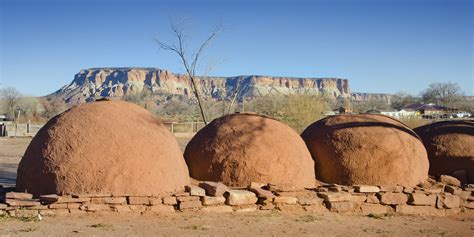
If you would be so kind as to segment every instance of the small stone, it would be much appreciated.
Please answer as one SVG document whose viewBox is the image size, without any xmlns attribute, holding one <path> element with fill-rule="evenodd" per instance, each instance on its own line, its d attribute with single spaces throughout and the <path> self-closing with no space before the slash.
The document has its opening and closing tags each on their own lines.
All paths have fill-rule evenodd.
<svg viewBox="0 0 474 237">
<path fill-rule="evenodd" d="M 278 203 L 289 204 L 297 204 L 298 199 L 295 197 L 284 197 L 278 196 L 280 197 L 275 197 L 273 200 L 273 201 L 276 205 Z"/>
<path fill-rule="evenodd" d="M 190 196 L 190 193 L 188 192 L 181 192 L 173 194 L 173 196 L 178 197 L 185 197 Z"/>
<path fill-rule="evenodd" d="M 422 190 L 426 193 L 431 194 L 435 194 L 442 193 L 444 189 L 444 185 L 443 187 L 439 187 L 425 188 Z"/>
<path fill-rule="evenodd" d="M 290 184 L 278 184 L 280 185 L 269 184 L 269 190 L 273 192 L 287 192 L 298 191 L 302 189 L 297 187 L 296 187 Z"/>
<path fill-rule="evenodd" d="M 471 209 L 474 209 L 474 202 L 464 202 L 463 207 Z"/>
<path fill-rule="evenodd" d="M 330 211 L 335 212 L 348 212 L 353 210 L 354 208 L 354 204 L 351 202 L 327 202 L 328 207 Z"/>
<path fill-rule="evenodd" d="M 7 207 L 7 205 L 2 203 L 0 203 L 0 210 L 5 210 Z"/>
<path fill-rule="evenodd" d="M 208 181 L 204 182 L 200 182 L 199 184 L 199 187 L 203 188 L 208 196 L 223 196 L 224 194 L 228 189 L 228 187 L 227 186 L 223 184 L 218 182 L 213 182 Z"/>
<path fill-rule="evenodd" d="M 79 208 L 82 210 L 94 212 L 99 211 L 109 211 L 111 206 L 103 204 L 98 204 L 86 203 L 88 204 L 84 204 Z"/>
<path fill-rule="evenodd" d="M 134 212 L 142 212 L 146 210 L 147 208 L 147 206 L 143 205 L 129 205 L 129 208 Z"/>
<path fill-rule="evenodd" d="M 197 209 L 201 207 L 202 207 L 202 205 L 201 201 L 187 201 L 183 202 L 180 202 L 178 205 L 179 210 L 193 209 Z"/>
<path fill-rule="evenodd" d="M 466 184 L 463 186 L 463 190 L 465 191 L 469 191 L 474 192 L 474 184 Z"/>
<path fill-rule="evenodd" d="M 8 192 L 5 194 L 5 198 L 8 199 L 32 199 L 33 197 L 33 195 L 29 193 L 15 192 Z"/>
<path fill-rule="evenodd" d="M 458 196 L 452 195 L 445 195 L 443 201 L 443 205 L 444 207 L 449 209 L 458 208 L 460 205 L 460 198 Z"/>
<path fill-rule="evenodd" d="M 17 207 L 28 207 L 40 205 L 40 203 L 38 200 L 34 199 L 13 199 L 7 198 L 5 202 L 7 204 L 10 206 Z"/>
<path fill-rule="evenodd" d="M 444 191 L 448 193 L 455 194 L 460 191 L 461 191 L 461 189 L 457 187 L 449 185 L 446 185 Z"/>
<path fill-rule="evenodd" d="M 145 211 L 159 214 L 166 213 L 174 213 L 175 211 L 174 207 L 173 206 L 165 205 L 157 205 L 153 206 L 150 206 L 145 209 L 147 210 Z"/>
<path fill-rule="evenodd" d="M 103 202 L 106 204 L 127 204 L 127 200 L 126 197 L 106 197 L 108 198 L 103 198 Z"/>
<path fill-rule="evenodd" d="M 380 192 L 380 188 L 376 186 L 362 185 L 356 185 L 358 186 L 354 186 L 355 190 L 355 192 L 362 193 L 375 193 Z"/>
<path fill-rule="evenodd" d="M 407 194 L 410 194 L 414 192 L 414 189 L 411 187 L 404 187 L 403 192 Z"/>
<path fill-rule="evenodd" d="M 378 186 L 380 187 L 380 191 L 383 192 L 391 192 L 398 193 L 403 192 L 404 188 L 405 187 L 397 185 L 395 186 Z"/>
<path fill-rule="evenodd" d="M 423 206 L 435 206 L 436 204 L 437 197 L 436 194 L 424 195 L 426 194 L 420 193 L 414 193 L 410 195 L 410 197 L 408 203 L 412 205 Z"/>
<path fill-rule="evenodd" d="M 185 191 L 190 193 L 191 196 L 205 196 L 206 194 L 206 193 L 205 189 L 202 188 L 197 186 L 191 185 L 186 185 L 185 187 Z"/>
<path fill-rule="evenodd" d="M 205 197 L 201 197 L 201 200 L 202 204 L 207 206 L 210 205 L 217 205 L 225 203 L 226 199 L 222 196 L 217 197 L 203 196 Z"/>
<path fill-rule="evenodd" d="M 200 197 L 198 196 L 181 196 L 176 198 L 179 204 L 180 201 L 181 202 L 199 201 L 200 201 Z"/>
<path fill-rule="evenodd" d="M 79 209 L 82 204 L 83 203 L 67 203 L 67 208 L 70 209 Z"/>
<path fill-rule="evenodd" d="M 133 205 L 150 205 L 150 199 L 147 197 L 128 197 L 128 204 Z"/>
<path fill-rule="evenodd" d="M 68 204 L 66 203 L 54 203 L 47 206 L 49 207 L 47 208 L 52 209 L 68 209 Z"/>
<path fill-rule="evenodd" d="M 256 194 L 258 198 L 271 199 L 275 197 L 275 196 L 271 191 L 261 188 L 259 184 L 255 183 L 252 182 L 248 188 L 248 189 Z"/>
<path fill-rule="evenodd" d="M 214 213 L 222 213 L 233 212 L 233 210 L 231 206 L 228 206 L 222 205 L 220 206 L 206 206 L 201 209 L 201 211 L 205 212 Z"/>
<path fill-rule="evenodd" d="M 446 212 L 442 209 L 436 209 L 435 207 L 429 206 L 419 206 L 401 205 L 397 205 L 395 209 L 397 213 L 404 214 L 412 215 L 429 216 L 444 216 Z"/>
<path fill-rule="evenodd" d="M 366 201 L 367 200 L 367 196 L 363 194 L 355 194 L 355 193 L 351 195 L 351 197 L 350 201 L 353 202 L 362 203 Z"/>
<path fill-rule="evenodd" d="M 72 194 L 72 197 L 75 198 L 96 198 L 109 197 L 113 196 L 110 194 Z"/>
<path fill-rule="evenodd" d="M 408 197 L 406 194 L 402 193 L 379 193 L 378 195 L 381 203 L 385 205 L 391 205 L 406 204 L 407 200 L 408 202 Z"/>
<path fill-rule="evenodd" d="M 445 175 L 441 175 L 438 180 L 438 181 L 448 185 L 452 185 L 458 187 L 462 186 L 461 185 L 461 182 L 456 178 L 451 176 Z"/>
<path fill-rule="evenodd" d="M 315 196 L 316 197 L 297 197 L 297 203 L 301 205 L 313 205 L 322 204 L 322 203 L 324 200 Z"/>
<path fill-rule="evenodd" d="M 55 194 L 51 194 L 49 195 L 41 195 L 40 198 L 39 198 L 41 202 L 46 204 L 57 203 L 81 203 L 88 202 L 92 199 L 83 197 L 81 198 L 75 198 L 71 196 L 65 196 L 67 195 L 61 196 Z"/>
<path fill-rule="evenodd" d="M 459 192 L 455 192 L 455 195 L 459 196 L 462 200 L 466 200 L 471 196 L 471 192 L 469 191 L 457 191 Z"/>
<path fill-rule="evenodd" d="M 225 194 L 226 200 L 226 204 L 234 206 L 237 205 L 255 204 L 257 202 L 257 198 L 255 194 L 252 192 L 247 191 L 243 190 L 228 190 Z"/>
<path fill-rule="evenodd" d="M 151 197 L 149 198 L 150 200 L 150 205 L 162 205 L 163 203 L 163 199 L 160 197 Z"/>
<path fill-rule="evenodd" d="M 163 200 L 163 204 L 168 205 L 177 205 L 177 198 L 175 197 L 164 197 Z"/>
<path fill-rule="evenodd" d="M 372 193 L 368 194 L 366 201 L 367 203 L 374 204 L 379 204 L 380 202 L 380 201 L 376 194 L 375 193 Z"/>
<path fill-rule="evenodd" d="M 342 193 L 342 192 L 340 193 L 317 193 L 318 197 L 322 198 L 327 202 L 335 202 L 350 201 L 351 199 L 351 194 L 347 193 Z"/>
</svg>

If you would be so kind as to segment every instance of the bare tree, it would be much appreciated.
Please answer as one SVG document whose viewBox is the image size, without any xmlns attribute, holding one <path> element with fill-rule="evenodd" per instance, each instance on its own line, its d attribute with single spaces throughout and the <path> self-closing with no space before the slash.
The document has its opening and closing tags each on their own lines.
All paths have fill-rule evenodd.
<svg viewBox="0 0 474 237">
<path fill-rule="evenodd" d="M 421 96 L 424 102 L 429 102 L 448 107 L 453 107 L 460 99 L 462 95 L 461 90 L 458 84 L 449 82 L 447 83 L 434 83 L 429 85 L 428 89 L 422 92 Z"/>
<path fill-rule="evenodd" d="M 186 71 L 186 73 L 190 80 L 192 87 L 193 92 L 197 100 L 201 115 L 204 123 L 207 124 L 206 113 L 205 113 L 198 85 L 196 82 L 196 69 L 199 60 L 204 50 L 220 31 L 221 28 L 219 24 L 200 45 L 196 51 L 196 52 L 190 55 L 187 53 L 186 37 L 184 33 L 184 29 L 181 25 L 174 23 L 169 24 L 173 34 L 177 42 L 173 43 L 166 43 L 161 41 L 157 39 L 156 41 L 158 45 L 161 49 L 174 52 L 178 55 Z"/>
<path fill-rule="evenodd" d="M 240 77 L 239 77 L 236 82 L 236 84 L 233 91 L 233 95 L 231 101 L 231 102 L 228 108 L 227 114 L 230 114 L 232 108 L 237 98 L 240 91 L 241 82 L 242 78 Z"/>
<path fill-rule="evenodd" d="M 15 110 L 19 103 L 21 96 L 21 94 L 13 87 L 7 87 L 5 88 L 0 90 L 0 98 L 3 101 L 7 115 L 8 115 L 12 118 L 16 117 L 15 116 Z"/>
</svg>

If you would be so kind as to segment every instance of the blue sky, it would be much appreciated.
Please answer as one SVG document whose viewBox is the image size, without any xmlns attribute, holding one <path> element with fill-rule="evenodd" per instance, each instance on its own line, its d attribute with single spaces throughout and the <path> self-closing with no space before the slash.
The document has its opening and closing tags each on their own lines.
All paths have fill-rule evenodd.
<svg viewBox="0 0 474 237">
<path fill-rule="evenodd" d="M 200 73 L 205 73 L 208 64 L 214 67 L 209 75 L 228 76 L 255 74 L 281 76 L 314 77 L 336 77 L 349 79 L 352 91 L 391 93 L 402 91 L 416 94 L 433 82 L 454 82 L 459 84 L 466 94 L 474 95 L 473 26 L 473 0 L 395 0 L 247 1 L 148 1 L 142 0 L 130 1 L 22 0 L 0 0 L 0 83 L 4 86 L 14 86 L 23 93 L 31 95 L 44 95 L 53 92 L 71 81 L 76 73 L 85 68 L 126 66 L 157 67 L 180 73 L 184 71 L 176 56 L 168 52 L 158 50 L 153 38 L 170 40 L 169 27 L 170 19 L 185 19 L 191 46 L 202 40 L 217 23 L 221 22 L 224 28 L 207 51 L 202 61 Z"/>
</svg>

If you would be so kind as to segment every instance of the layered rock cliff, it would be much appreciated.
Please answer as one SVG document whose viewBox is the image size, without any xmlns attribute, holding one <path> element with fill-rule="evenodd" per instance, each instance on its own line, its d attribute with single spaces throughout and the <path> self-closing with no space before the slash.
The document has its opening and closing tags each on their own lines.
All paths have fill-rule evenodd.
<svg viewBox="0 0 474 237">
<path fill-rule="evenodd" d="M 150 92 L 156 96 L 173 95 L 192 96 L 191 86 L 186 76 L 172 73 L 168 71 L 155 68 L 92 68 L 83 70 L 76 74 L 73 81 L 59 90 L 48 96 L 58 98 L 69 104 L 75 104 L 93 100 L 102 97 L 121 97 L 146 92 Z M 335 78 L 310 78 L 278 77 L 252 75 L 248 76 L 224 77 L 198 77 L 198 81 L 204 97 L 217 99 L 232 97 L 236 87 L 239 86 L 239 93 L 238 97 L 252 98 L 274 93 L 275 94 L 312 93 L 325 95 L 335 99 L 340 98 L 351 98 L 350 89 L 348 80 Z"/>
</svg>

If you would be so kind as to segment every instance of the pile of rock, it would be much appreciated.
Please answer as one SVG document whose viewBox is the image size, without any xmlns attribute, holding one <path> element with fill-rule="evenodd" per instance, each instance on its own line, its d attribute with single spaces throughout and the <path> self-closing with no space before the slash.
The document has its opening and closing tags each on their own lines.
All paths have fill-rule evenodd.
<svg viewBox="0 0 474 237">
<path fill-rule="evenodd" d="M 43 195 L 36 199 L 29 193 L 7 192 L 4 197 L 4 204 L 0 204 L 0 214 L 8 214 L 12 216 L 56 215 L 98 213 L 137 213 L 141 214 L 152 213 L 158 214 L 193 211 L 222 213 L 223 212 L 240 212 L 274 210 L 293 212 L 311 212 L 319 213 L 326 212 L 372 214 L 381 214 L 394 213 L 418 215 L 441 216 L 453 214 L 465 211 L 474 211 L 474 185 L 470 184 L 461 187 L 457 179 L 447 176 L 441 176 L 437 182 L 432 180 L 416 187 L 390 186 L 370 186 L 366 185 L 344 186 L 332 184 L 322 184 L 310 189 L 303 189 L 288 185 L 279 185 L 252 183 L 248 187 L 240 188 L 232 188 L 217 182 L 200 182 L 195 185 L 187 185 L 184 192 L 162 197 L 148 196 L 114 196 L 106 194 L 83 195 L 79 194 L 63 195 Z"/>
</svg>

